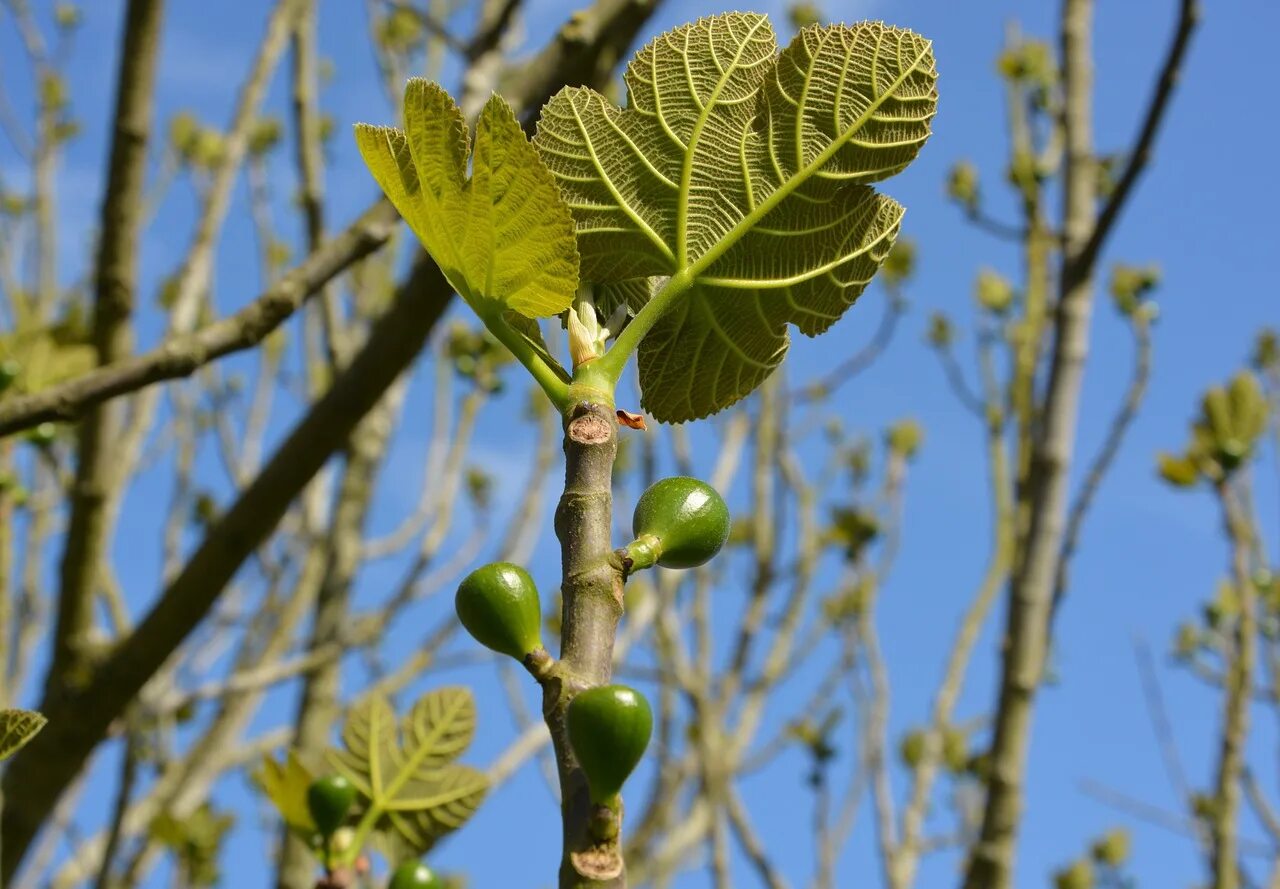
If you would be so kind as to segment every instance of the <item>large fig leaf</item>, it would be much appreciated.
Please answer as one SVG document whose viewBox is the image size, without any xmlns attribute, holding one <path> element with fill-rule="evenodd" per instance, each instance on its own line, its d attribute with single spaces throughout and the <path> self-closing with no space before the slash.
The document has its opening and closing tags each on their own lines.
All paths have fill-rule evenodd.
<svg viewBox="0 0 1280 889">
<path fill-rule="evenodd" d="M 936 106 L 936 73 L 930 42 L 911 32 L 877 23 L 805 28 L 780 55 L 769 20 L 763 15 L 734 13 L 699 20 L 662 35 L 640 50 L 625 74 L 629 102 L 624 110 L 589 88 L 565 88 L 544 107 L 534 142 L 559 185 L 576 221 L 583 279 L 601 285 L 663 275 L 688 287 L 639 344 L 642 405 L 659 420 L 679 422 L 719 411 L 748 394 L 780 363 L 788 347 L 789 324 L 812 336 L 829 328 L 864 289 L 896 238 L 904 209 L 868 186 L 905 168 L 926 141 Z"/>
<path fill-rule="evenodd" d="M 406 86 L 404 101 L 405 130 L 361 124 L 356 126 L 357 141 L 364 160 L 381 187 L 461 296 L 485 319 L 509 309 L 529 318 L 555 315 L 570 307 L 578 284 L 578 258 L 572 219 L 555 183 L 523 133 L 509 106 L 499 96 L 492 96 L 479 115 L 470 180 L 467 176 L 469 133 L 461 111 L 441 86 L 422 79 L 411 79 Z"/>
<path fill-rule="evenodd" d="M 366 811 L 382 830 L 393 833 L 417 854 L 424 854 L 440 837 L 462 825 L 477 809 L 487 789 L 487 778 L 479 771 L 453 762 L 470 744 L 474 734 L 476 714 L 473 699 L 466 688 L 452 687 L 428 692 L 413 707 L 399 724 L 388 700 L 375 694 L 349 711 L 342 732 L 343 748 L 331 751 L 329 758 L 334 768 L 350 780 L 367 800 Z"/>
</svg>

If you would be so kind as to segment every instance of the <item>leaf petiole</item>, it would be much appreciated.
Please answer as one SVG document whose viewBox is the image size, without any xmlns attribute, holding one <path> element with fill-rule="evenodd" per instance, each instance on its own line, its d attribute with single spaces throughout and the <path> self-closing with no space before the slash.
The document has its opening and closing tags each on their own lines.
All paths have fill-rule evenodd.
<svg viewBox="0 0 1280 889">
<path fill-rule="evenodd" d="M 559 412 L 563 413 L 570 403 L 569 387 L 564 378 L 564 372 L 558 365 L 552 368 L 524 337 L 502 318 L 500 311 L 477 312 L 486 327 L 512 354 L 529 372 Z"/>
<path fill-rule="evenodd" d="M 644 337 L 660 319 L 675 305 L 676 301 L 693 286 L 693 277 L 685 270 L 670 277 L 662 288 L 650 298 L 636 315 L 622 330 L 604 356 L 593 363 L 596 373 L 608 380 L 611 388 L 617 384 L 628 362 Z"/>
</svg>

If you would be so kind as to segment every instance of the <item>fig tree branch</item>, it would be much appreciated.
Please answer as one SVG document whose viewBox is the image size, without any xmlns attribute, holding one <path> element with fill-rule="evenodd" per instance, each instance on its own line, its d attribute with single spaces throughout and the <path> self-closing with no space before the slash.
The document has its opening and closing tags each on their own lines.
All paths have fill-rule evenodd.
<svg viewBox="0 0 1280 889">
<path fill-rule="evenodd" d="M 351 430 L 416 356 L 453 293 L 432 262 L 422 260 L 382 319 L 376 324 L 364 348 L 329 391 L 296 426 L 237 502 L 218 520 L 190 560 L 129 637 L 119 643 L 79 693 L 43 703 L 41 709 L 58 726 L 21 751 L 5 774 L 5 797 L 9 802 L 3 814 L 4 872 L 6 880 L 58 798 L 126 705 L 204 618 L 241 565 L 274 528 L 288 506 L 329 458 L 345 444 Z M 25 757 L 41 768 L 21 768 Z"/>
<path fill-rule="evenodd" d="M 1149 163 L 1156 138 L 1167 113 L 1175 89 L 1179 81 L 1193 34 L 1202 14 L 1199 0 L 1179 0 L 1178 19 L 1137 137 L 1127 156 L 1126 163 L 1113 191 L 1100 212 L 1087 242 L 1075 259 L 1082 269 L 1093 265 L 1128 200 L 1139 177 Z"/>
<path fill-rule="evenodd" d="M 1077 548 L 1082 527 L 1099 489 L 1118 453 L 1143 401 L 1150 376 L 1152 357 L 1152 344 L 1150 326 L 1146 319 L 1134 317 L 1132 330 L 1135 340 L 1134 368 L 1122 402 L 1109 427 L 1105 440 L 1090 463 L 1088 470 L 1069 512 L 1054 588 L 1051 622 L 1066 593 L 1071 562 Z"/>
<path fill-rule="evenodd" d="M 240 311 L 192 333 L 176 336 L 150 352 L 107 365 L 75 379 L 32 394 L 0 402 L 0 435 L 7 435 L 52 420 L 73 420 L 94 405 L 161 381 L 186 377 L 217 358 L 253 347 L 284 322 L 309 298 L 355 262 L 383 246 L 398 226 L 398 217 L 387 201 L 381 199 L 365 211 L 359 219 Z"/>
</svg>

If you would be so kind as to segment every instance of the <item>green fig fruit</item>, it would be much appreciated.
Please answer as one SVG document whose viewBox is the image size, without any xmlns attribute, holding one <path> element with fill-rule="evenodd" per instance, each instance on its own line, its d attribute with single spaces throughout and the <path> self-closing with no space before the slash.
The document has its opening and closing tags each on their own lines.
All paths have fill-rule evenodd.
<svg viewBox="0 0 1280 889">
<path fill-rule="evenodd" d="M 670 568 L 689 568 L 704 564 L 719 552 L 728 537 L 731 524 L 728 509 L 720 495 L 710 486 L 699 480 L 687 477 L 671 477 L 656 482 L 644 492 L 637 503 L 633 517 L 633 530 L 638 542 L 654 550 L 657 564 Z"/>
<path fill-rule="evenodd" d="M 589 689 L 576 696 L 569 705 L 567 716 L 569 738 L 574 752 L 585 773 L 593 802 L 602 804 L 616 795 L 643 755 L 652 733 L 652 713 L 644 696 L 627 686 L 609 685 Z"/>
<path fill-rule="evenodd" d="M 307 789 L 307 804 L 311 817 L 320 833 L 325 836 L 331 836 L 342 824 L 355 800 L 357 791 L 353 784 L 342 775 L 333 775 L 314 780 Z"/>
<path fill-rule="evenodd" d="M 502 562 L 482 566 L 463 579 L 456 592 L 455 607 L 460 621 L 470 634 L 484 646 L 522 661 L 531 653 L 543 647 L 540 636 L 541 612 L 538 592 L 534 581 L 524 569 L 514 564 Z"/>
<path fill-rule="evenodd" d="M 443 889 L 443 884 L 427 866 L 420 862 L 411 860 L 402 863 L 393 872 L 388 883 L 388 889 Z"/>
</svg>

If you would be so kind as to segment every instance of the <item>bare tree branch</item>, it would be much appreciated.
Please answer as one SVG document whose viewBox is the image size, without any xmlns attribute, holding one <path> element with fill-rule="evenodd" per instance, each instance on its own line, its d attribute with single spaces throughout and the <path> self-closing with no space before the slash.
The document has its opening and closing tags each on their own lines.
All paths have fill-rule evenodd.
<svg viewBox="0 0 1280 889">
<path fill-rule="evenodd" d="M 51 726 L 15 757 L 4 778 L 5 808 L 0 832 L 6 852 L 3 875 L 8 878 L 64 788 L 80 769 L 88 753 L 105 737 L 123 709 L 204 617 L 247 557 L 271 533 L 285 510 L 330 456 L 344 445 L 353 428 L 416 356 L 453 293 L 433 263 L 420 261 L 356 358 L 329 391 L 295 427 L 258 476 L 214 526 L 180 574 L 168 586 L 153 609 L 94 672 L 91 682 L 76 694 L 41 704 Z M 22 760 L 40 764 L 40 768 L 22 768 Z"/>
<path fill-rule="evenodd" d="M 153 109 L 153 95 L 163 8 L 162 0 L 131 0 L 125 17 L 107 184 L 101 212 L 92 337 L 99 365 L 123 359 L 132 349 L 131 317 L 136 296 L 142 200 Z M 58 609 L 48 681 L 57 686 L 79 670 L 92 626 L 92 603 L 109 534 L 110 504 L 119 493 L 121 479 L 113 446 L 122 420 L 118 408 L 105 406 L 90 411 L 79 428 L 76 474 L 70 497 L 70 516 L 61 558 Z"/>
<path fill-rule="evenodd" d="M 1106 438 L 1091 462 L 1081 487 L 1070 507 L 1055 579 L 1051 617 L 1051 626 L 1067 590 L 1068 575 L 1085 519 L 1105 477 L 1116 457 L 1144 399 L 1150 375 L 1152 359 L 1152 342 L 1149 322 L 1145 318 L 1136 317 L 1131 320 L 1136 343 L 1134 369 L 1122 402 L 1108 429 Z"/>
<path fill-rule="evenodd" d="M 1093 0 L 1065 0 L 1060 21 L 1066 155 L 1063 210 L 1064 258 L 1059 290 L 1052 361 L 1039 432 L 1032 444 L 1025 493 L 1029 520 L 1025 549 L 1010 588 L 990 775 L 980 834 L 967 864 L 964 889 L 1010 889 L 1016 838 L 1022 816 L 1024 776 L 1035 693 L 1041 682 L 1048 645 L 1048 618 L 1067 505 L 1067 482 L 1074 445 L 1084 367 L 1087 356 L 1093 292 L 1090 268 L 1074 261 L 1093 228 L 1096 184 L 1092 129 L 1093 97 L 1092 49 Z"/>
<path fill-rule="evenodd" d="M 1118 179 L 1115 187 L 1099 215 L 1087 242 L 1074 259 L 1083 269 L 1093 265 L 1131 194 L 1135 183 L 1150 161 L 1153 147 L 1161 125 L 1167 113 L 1174 90 L 1178 83 L 1194 31 L 1201 18 L 1200 0 L 1180 0 L 1177 25 L 1133 148 L 1128 153 L 1125 168 Z"/>
<path fill-rule="evenodd" d="M 357 261 L 375 251 L 387 242 L 398 226 L 398 217 L 388 201 L 379 200 L 362 214 L 354 223 L 240 311 L 197 331 L 174 337 L 149 353 L 110 364 L 75 379 L 40 392 L 0 402 L 0 435 L 8 435 L 50 420 L 73 420 L 91 406 L 161 381 L 188 376 L 215 359 L 252 347 L 283 323 L 310 297 Z"/>
</svg>

